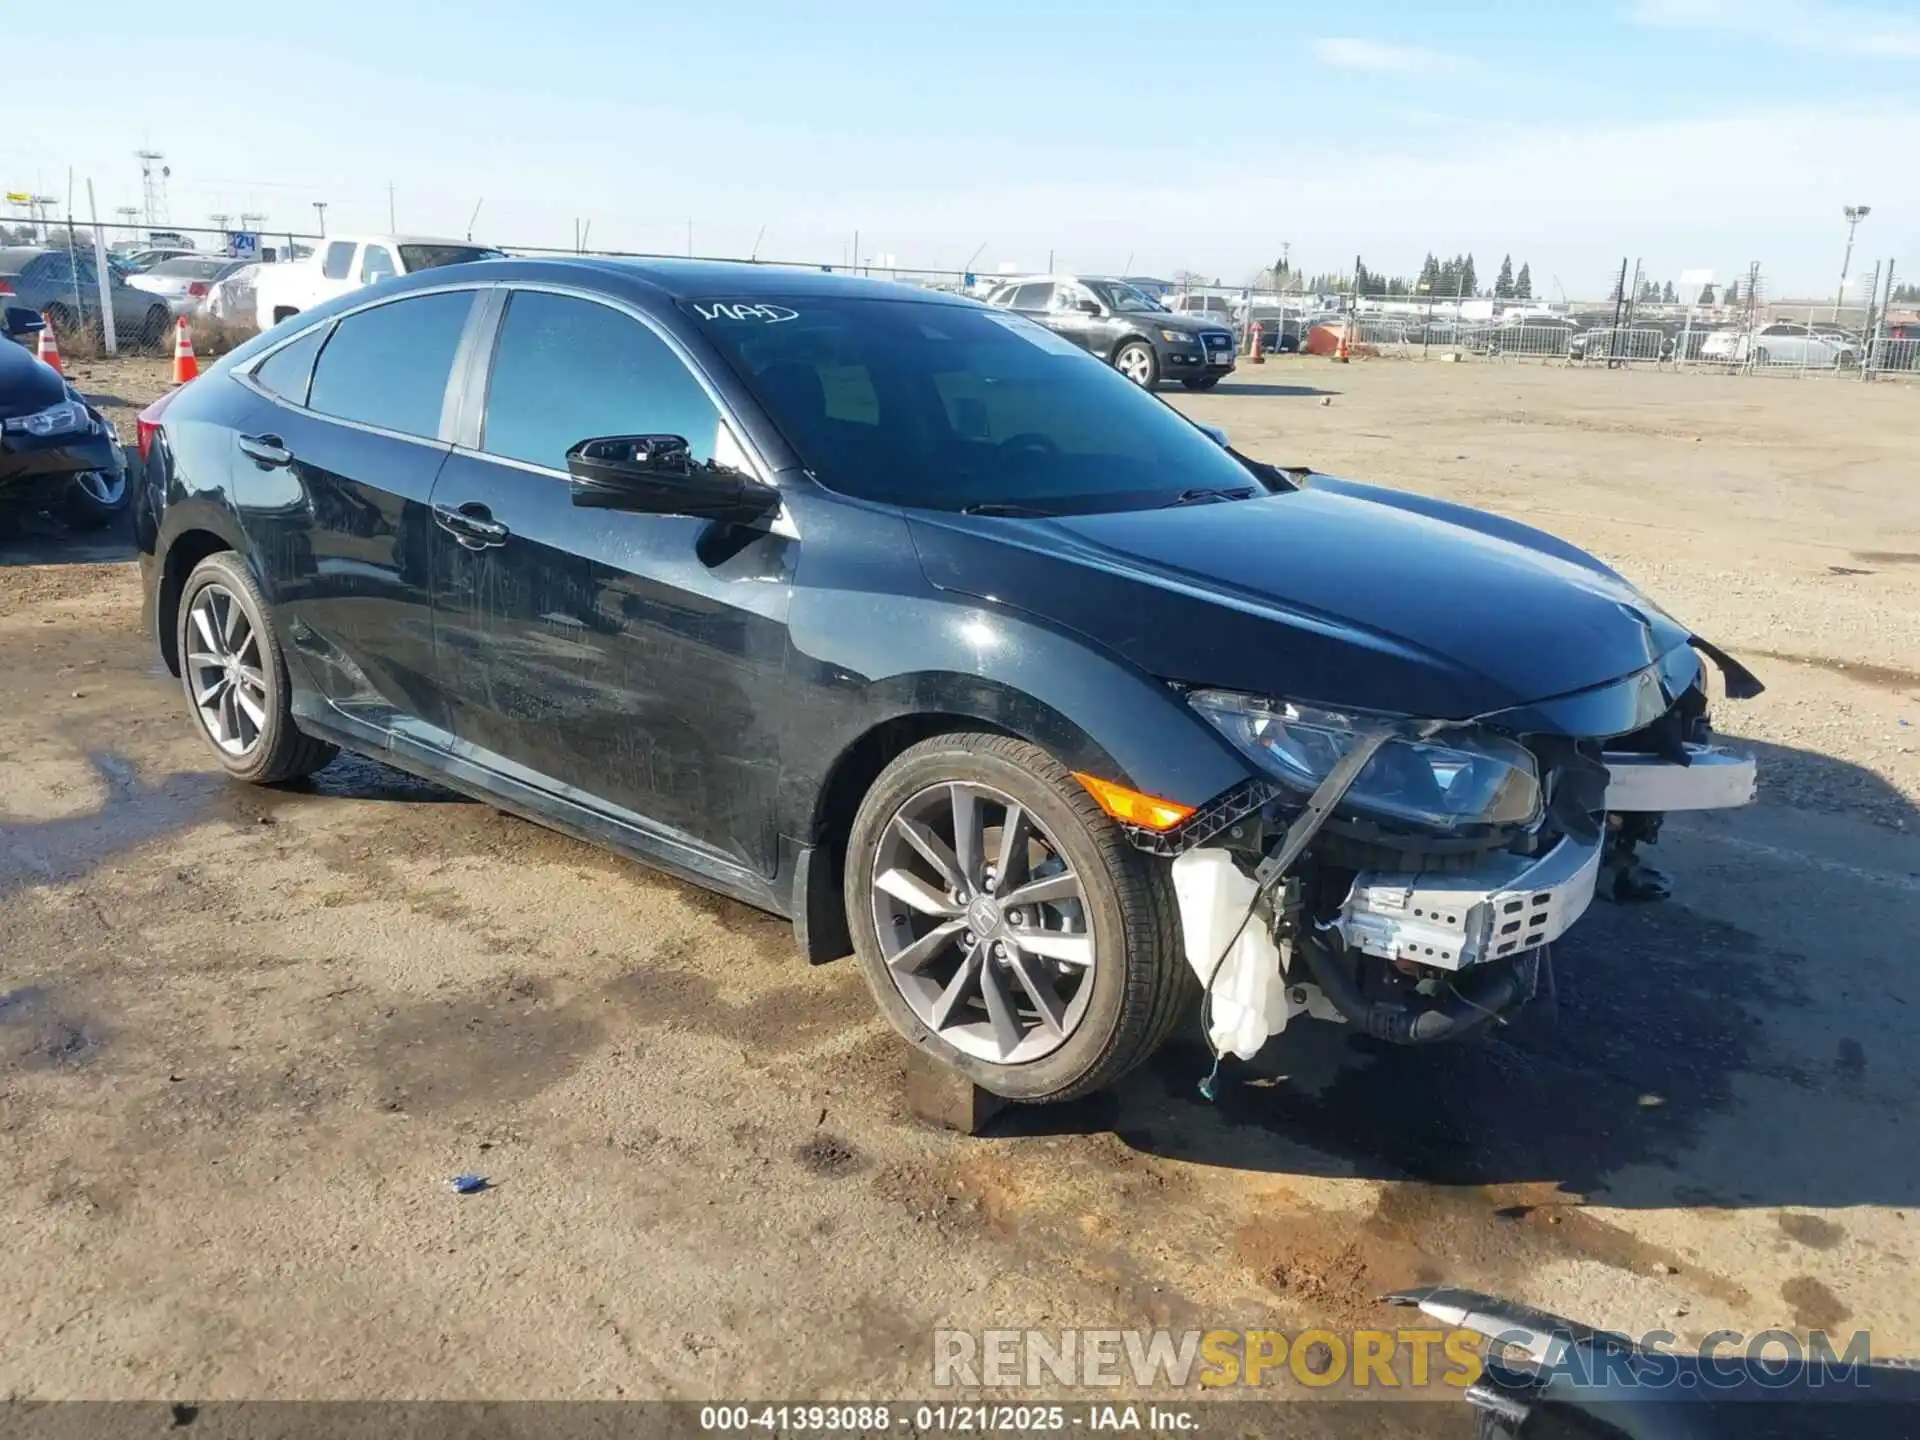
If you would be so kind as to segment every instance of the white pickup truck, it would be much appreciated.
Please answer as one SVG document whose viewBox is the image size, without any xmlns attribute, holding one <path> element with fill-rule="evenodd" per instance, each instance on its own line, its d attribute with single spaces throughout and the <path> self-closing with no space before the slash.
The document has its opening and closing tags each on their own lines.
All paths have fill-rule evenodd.
<svg viewBox="0 0 1920 1440">
<path fill-rule="evenodd" d="M 256 322 L 262 330 L 331 298 L 397 275 L 476 260 L 504 257 L 502 251 L 467 241 L 415 235 L 371 234 L 330 236 L 317 244 L 314 254 L 302 260 L 260 267 L 255 284 Z"/>
</svg>

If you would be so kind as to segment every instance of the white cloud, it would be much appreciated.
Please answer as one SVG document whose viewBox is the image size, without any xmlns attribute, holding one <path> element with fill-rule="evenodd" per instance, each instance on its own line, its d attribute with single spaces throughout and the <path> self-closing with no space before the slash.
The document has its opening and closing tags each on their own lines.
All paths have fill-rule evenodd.
<svg viewBox="0 0 1920 1440">
<path fill-rule="evenodd" d="M 1349 70 L 1411 74 L 1447 72 L 1461 68 L 1463 63 L 1459 57 L 1423 48 L 1388 44 L 1357 38 L 1328 37 L 1314 41 L 1312 51 L 1314 58 L 1324 65 Z"/>
<path fill-rule="evenodd" d="M 1822 0 L 1637 0 L 1627 17 L 1638 25 L 1667 29 L 1708 30 L 1745 35 L 1802 52 L 1878 58 L 1920 58 L 1920 19 L 1888 9 L 1826 3 Z"/>
</svg>

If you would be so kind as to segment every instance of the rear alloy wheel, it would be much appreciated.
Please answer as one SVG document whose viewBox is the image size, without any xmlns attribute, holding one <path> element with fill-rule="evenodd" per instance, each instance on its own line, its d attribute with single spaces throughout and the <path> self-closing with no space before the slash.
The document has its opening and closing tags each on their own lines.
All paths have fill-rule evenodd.
<svg viewBox="0 0 1920 1440">
<path fill-rule="evenodd" d="M 1194 986 L 1175 937 L 1175 908 L 1166 866 L 1135 850 L 1069 772 L 1036 747 L 1002 735 L 962 734 L 935 738 L 908 749 L 874 782 L 854 822 L 847 859 L 846 901 L 857 952 L 875 997 L 894 1026 L 912 1042 L 992 1093 L 1023 1101 L 1065 1100 L 1104 1087 L 1143 1061 L 1162 1044 Z"/>
<path fill-rule="evenodd" d="M 91 470 L 76 474 L 63 506 L 63 515 L 70 528 L 82 530 L 100 529 L 113 522 L 127 510 L 130 498 L 130 488 L 126 471 Z"/>
<path fill-rule="evenodd" d="M 291 689 L 283 656 L 267 620 L 267 607 L 251 574 L 234 552 L 219 552 L 202 561 L 190 575 L 182 592 L 176 638 L 182 684 L 198 725 L 223 767 L 237 779 L 264 784 L 304 777 L 329 763 L 337 752 L 333 746 L 303 734 L 295 725 L 290 708 Z"/>
<path fill-rule="evenodd" d="M 1131 381 L 1142 388 L 1152 390 L 1158 378 L 1158 362 L 1151 344 L 1135 340 L 1123 345 L 1113 360 L 1114 368 Z"/>
</svg>

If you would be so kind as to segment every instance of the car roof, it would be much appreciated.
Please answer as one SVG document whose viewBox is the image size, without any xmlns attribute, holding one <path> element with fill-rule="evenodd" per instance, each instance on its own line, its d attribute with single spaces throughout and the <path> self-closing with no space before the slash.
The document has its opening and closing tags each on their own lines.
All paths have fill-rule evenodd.
<svg viewBox="0 0 1920 1440">
<path fill-rule="evenodd" d="M 789 299 L 808 296 L 916 300 L 930 304 L 974 306 L 980 303 L 970 297 L 833 271 L 759 263 L 682 260 L 660 257 L 569 256 L 519 257 L 460 264 L 417 273 L 412 279 L 442 284 L 458 277 L 495 280 L 572 278 L 577 283 L 599 282 L 615 289 L 641 290 L 675 301 L 702 298 L 752 299 L 757 297 Z"/>
</svg>

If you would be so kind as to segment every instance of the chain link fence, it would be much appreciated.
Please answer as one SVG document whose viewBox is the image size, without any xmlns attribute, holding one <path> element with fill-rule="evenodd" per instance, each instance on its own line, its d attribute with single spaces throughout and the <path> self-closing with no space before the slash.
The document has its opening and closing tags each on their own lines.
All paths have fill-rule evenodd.
<svg viewBox="0 0 1920 1440">
<path fill-rule="evenodd" d="M 1891 261 L 1878 263 L 1858 287 L 1869 298 L 1851 304 L 1772 298 L 1763 268 L 1756 263 L 1723 287 L 1696 288 L 1692 304 L 1679 302 L 1668 285 L 1657 291 L 1624 262 L 1613 298 L 1557 301 L 1467 295 L 1311 294 L 1240 287 L 1139 283 L 1170 309 L 1229 324 L 1248 349 L 1257 330 L 1266 352 L 1336 353 L 1344 336 L 1350 353 L 1382 358 L 1553 364 L 1899 379 L 1920 378 L 1920 307 L 1893 302 L 1898 288 Z M 96 227 L 117 285 L 131 283 L 133 270 L 164 249 L 244 263 L 276 263 L 308 257 L 327 237 L 313 232 L 111 223 L 92 226 L 21 222 L 0 221 L 0 242 L 67 250 L 76 263 L 72 289 L 91 274 Z M 886 268 L 754 259 L 760 265 L 862 275 L 923 288 L 982 295 L 1003 277 L 932 268 Z M 478 240 L 515 255 L 734 260 L 740 257 L 686 256 L 595 248 L 521 246 Z M 97 307 L 97 298 L 75 298 L 80 314 Z"/>
</svg>

